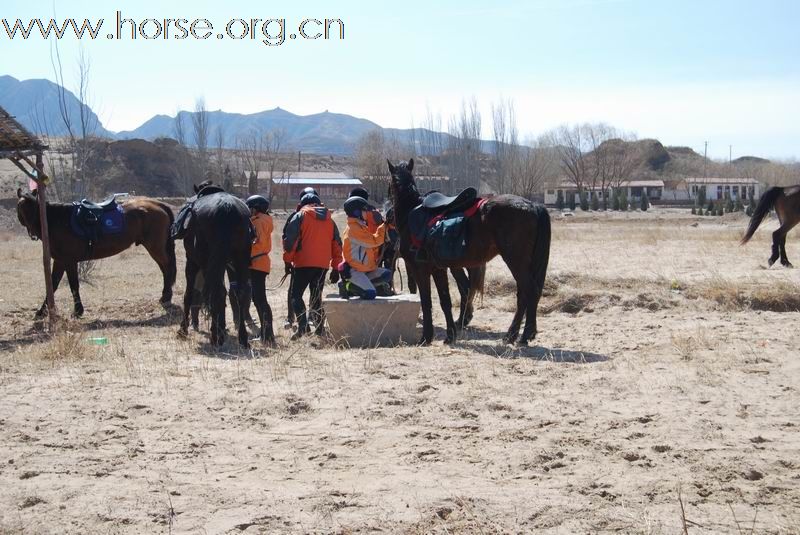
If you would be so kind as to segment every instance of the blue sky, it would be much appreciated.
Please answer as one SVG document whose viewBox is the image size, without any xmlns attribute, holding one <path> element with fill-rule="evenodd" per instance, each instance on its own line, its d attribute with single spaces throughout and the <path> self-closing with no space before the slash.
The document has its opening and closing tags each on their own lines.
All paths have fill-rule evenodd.
<svg viewBox="0 0 800 535">
<path fill-rule="evenodd" d="M 383 126 L 404 127 L 420 123 L 427 106 L 446 117 L 455 112 L 464 98 L 476 97 L 483 111 L 485 136 L 490 136 L 489 105 L 502 97 L 514 100 L 522 134 L 534 136 L 561 123 L 604 121 L 643 137 L 655 137 L 667 144 L 688 145 L 699 151 L 708 140 L 710 156 L 726 157 L 732 144 L 734 157 L 746 154 L 786 158 L 800 156 L 800 31 L 800 2 L 785 0 L 746 1 L 548 0 L 477 2 L 469 0 L 370 2 L 149 1 L 94 2 L 57 0 L 53 3 L 3 0 L 0 18 L 17 19 L 61 17 L 105 19 L 103 34 L 114 27 L 116 10 L 140 22 L 147 18 L 207 18 L 219 29 L 232 18 L 287 18 L 287 34 L 304 18 L 340 18 L 345 24 L 345 40 L 287 41 L 282 46 L 268 47 L 256 40 L 111 40 L 81 41 L 92 62 L 91 88 L 95 107 L 108 129 L 132 129 L 155 114 L 193 108 L 194 99 L 203 95 L 209 108 L 245 113 L 280 107 L 302 115 L 327 110 L 368 118 Z M 53 78 L 49 43 L 39 37 L 10 41 L 0 26 L 0 72 L 19 78 Z M 59 41 L 68 81 L 72 78 L 78 41 L 73 36 Z"/>
</svg>

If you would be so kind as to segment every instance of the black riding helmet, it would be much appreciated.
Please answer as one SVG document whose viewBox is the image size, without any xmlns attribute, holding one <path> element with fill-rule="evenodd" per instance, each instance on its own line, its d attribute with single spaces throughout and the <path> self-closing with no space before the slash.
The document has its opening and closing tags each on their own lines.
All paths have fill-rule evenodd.
<svg viewBox="0 0 800 535">
<path fill-rule="evenodd" d="M 260 195 L 253 195 L 247 198 L 246 203 L 249 208 L 254 209 L 260 212 L 265 213 L 269 210 L 270 203 L 268 199 Z"/>
<path fill-rule="evenodd" d="M 305 193 L 301 198 L 300 203 L 300 207 L 312 204 L 322 205 L 322 201 L 316 193 Z"/>
<path fill-rule="evenodd" d="M 368 204 L 366 199 L 360 196 L 351 196 L 344 202 L 343 207 L 345 212 L 348 217 L 361 217 L 361 211 L 367 208 Z"/>
<path fill-rule="evenodd" d="M 302 190 L 302 191 L 300 195 L 301 200 L 305 195 L 309 194 L 318 195 L 317 191 L 312 187 L 307 187 Z"/>
<path fill-rule="evenodd" d="M 369 200 L 369 194 L 367 190 L 365 188 L 361 187 L 357 187 L 353 189 L 352 189 L 349 195 L 350 198 L 355 197 L 359 197 L 364 199 L 365 200 Z"/>
</svg>

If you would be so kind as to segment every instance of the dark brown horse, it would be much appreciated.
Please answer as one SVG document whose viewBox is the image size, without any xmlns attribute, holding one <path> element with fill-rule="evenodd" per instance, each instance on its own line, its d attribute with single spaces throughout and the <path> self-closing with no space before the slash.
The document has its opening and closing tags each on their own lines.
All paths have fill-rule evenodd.
<svg viewBox="0 0 800 535">
<path fill-rule="evenodd" d="M 179 331 L 180 336 L 187 336 L 198 274 L 203 273 L 202 291 L 203 303 L 207 309 L 211 320 L 210 341 L 213 346 L 223 345 L 225 336 L 225 291 L 224 279 L 227 270 L 231 289 L 231 303 L 235 310 L 235 317 L 246 318 L 250 303 L 250 277 L 249 270 L 251 246 L 250 211 L 245 202 L 226 192 L 219 190 L 203 195 L 202 191 L 192 206 L 192 215 L 183 238 L 186 255 L 186 291 L 184 297 L 183 317 Z M 238 321 L 238 341 L 243 348 L 249 346 L 245 321 Z M 262 340 L 266 336 L 262 329 Z"/>
<path fill-rule="evenodd" d="M 411 271 L 419 287 L 423 315 L 423 331 L 420 343 L 429 345 L 433 338 L 431 291 L 430 278 L 434 279 L 447 325 L 446 343 L 452 343 L 456 336 L 456 327 L 453 321 L 446 268 L 454 267 L 476 268 L 483 265 L 499 254 L 508 266 L 517 284 L 517 309 L 504 339 L 508 344 L 517 341 L 523 314 L 526 322 L 519 344 L 525 344 L 536 336 L 536 312 L 544 285 L 549 258 L 551 231 L 549 214 L 544 207 L 514 195 L 500 195 L 489 198 L 467 222 L 467 249 L 460 260 L 443 262 L 436 258 L 432 250 L 427 248 L 428 261 L 418 261 L 416 252 L 412 248 L 409 215 L 413 209 L 420 205 L 422 198 L 417 189 L 412 173 L 414 164 L 413 159 L 396 166 L 388 162 L 391 179 L 391 191 L 397 226 L 400 236 L 400 252 Z"/>
<path fill-rule="evenodd" d="M 101 235 L 91 246 L 86 238 L 79 237 L 72 229 L 71 221 L 74 205 L 67 203 L 47 203 L 47 216 L 50 244 L 50 253 L 53 259 L 52 280 L 54 292 L 66 271 L 74 302 L 74 315 L 79 318 L 84 311 L 79 292 L 78 262 L 104 258 L 116 255 L 134 245 L 143 245 L 160 268 L 163 276 L 163 287 L 160 302 L 165 304 L 170 302 L 176 277 L 176 263 L 174 241 L 170 236 L 170 228 L 174 216 L 169 206 L 153 199 L 139 198 L 120 203 L 124 221 L 124 228 L 119 234 Z M 18 189 L 17 215 L 20 222 L 27 230 L 31 239 L 41 239 L 38 199 L 35 193 L 24 193 Z M 35 315 L 42 318 L 47 312 L 46 301 Z"/>
<path fill-rule="evenodd" d="M 772 253 L 767 262 L 771 267 L 780 256 L 782 266 L 793 267 L 787 257 L 785 247 L 787 233 L 800 222 L 800 184 L 789 187 L 773 187 L 767 190 L 761 197 L 752 216 L 746 233 L 742 239 L 741 244 L 747 243 L 752 237 L 759 226 L 770 210 L 774 208 L 777 214 L 780 226 L 773 234 Z"/>
</svg>

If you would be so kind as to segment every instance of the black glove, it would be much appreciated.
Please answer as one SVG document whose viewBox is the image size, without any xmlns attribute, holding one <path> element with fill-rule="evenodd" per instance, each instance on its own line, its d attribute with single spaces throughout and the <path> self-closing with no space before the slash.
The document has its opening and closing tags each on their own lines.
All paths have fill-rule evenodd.
<svg viewBox="0 0 800 535">
<path fill-rule="evenodd" d="M 288 275 L 292 273 L 293 271 L 293 267 L 291 263 L 285 262 L 284 265 L 284 270 L 286 275 Z"/>
<path fill-rule="evenodd" d="M 330 275 L 329 280 L 331 284 L 335 284 L 339 281 L 340 277 L 339 271 L 336 269 L 332 269 Z"/>
</svg>

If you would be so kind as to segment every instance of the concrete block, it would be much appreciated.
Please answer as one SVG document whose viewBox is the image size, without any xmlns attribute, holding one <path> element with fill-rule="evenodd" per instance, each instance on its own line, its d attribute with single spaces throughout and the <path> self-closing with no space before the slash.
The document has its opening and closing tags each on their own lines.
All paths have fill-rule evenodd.
<svg viewBox="0 0 800 535">
<path fill-rule="evenodd" d="M 417 327 L 420 310 L 420 303 L 418 295 L 406 294 L 387 297 L 378 297 L 373 300 L 364 300 L 357 298 L 343 299 L 337 294 L 332 294 L 325 297 L 323 304 L 326 312 L 329 330 L 332 337 L 351 347 L 393 346 L 401 343 L 412 344 L 417 342 L 420 334 Z"/>
</svg>

